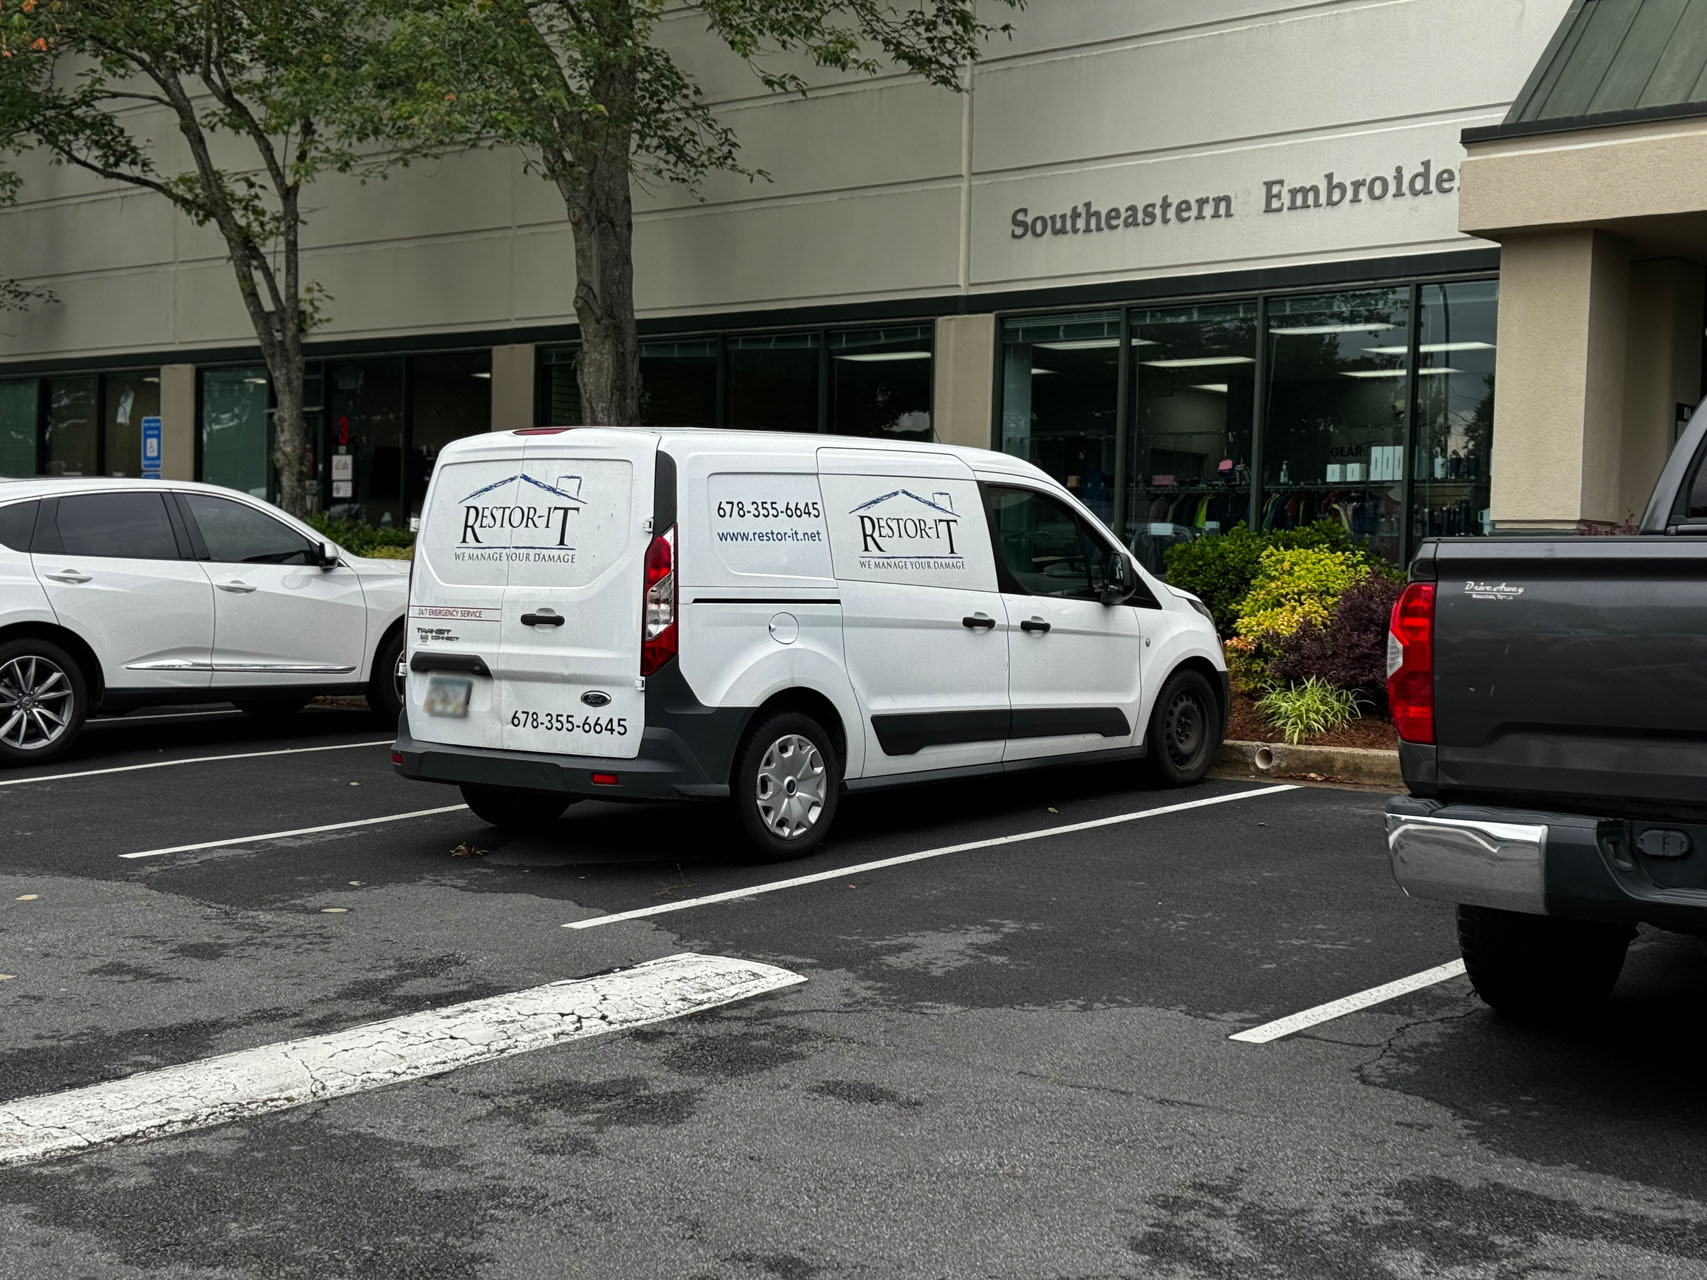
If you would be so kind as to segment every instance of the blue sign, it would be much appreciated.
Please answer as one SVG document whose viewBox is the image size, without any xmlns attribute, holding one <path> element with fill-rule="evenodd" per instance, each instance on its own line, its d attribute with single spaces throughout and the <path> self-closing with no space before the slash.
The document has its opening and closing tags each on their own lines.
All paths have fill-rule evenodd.
<svg viewBox="0 0 1707 1280">
<path fill-rule="evenodd" d="M 141 443 L 141 462 L 142 470 L 144 478 L 160 478 L 163 458 L 162 433 L 162 418 L 158 416 L 146 416 L 141 419 L 142 438 Z"/>
</svg>

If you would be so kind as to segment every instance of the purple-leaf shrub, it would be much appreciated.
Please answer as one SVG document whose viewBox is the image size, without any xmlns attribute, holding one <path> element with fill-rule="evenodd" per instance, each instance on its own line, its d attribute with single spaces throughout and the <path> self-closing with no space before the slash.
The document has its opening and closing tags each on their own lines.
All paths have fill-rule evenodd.
<svg viewBox="0 0 1707 1280">
<path fill-rule="evenodd" d="M 1304 625 L 1277 646 L 1279 652 L 1269 665 L 1270 678 L 1278 685 L 1302 684 L 1313 677 L 1340 689 L 1364 691 L 1385 708 L 1386 643 L 1392 610 L 1404 586 L 1381 572 L 1372 572 L 1341 595 L 1326 626 Z"/>
</svg>

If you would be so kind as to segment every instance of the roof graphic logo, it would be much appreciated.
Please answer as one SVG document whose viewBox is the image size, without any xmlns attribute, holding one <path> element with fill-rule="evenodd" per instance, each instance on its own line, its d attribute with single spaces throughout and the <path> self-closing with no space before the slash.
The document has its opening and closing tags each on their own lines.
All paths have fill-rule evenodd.
<svg viewBox="0 0 1707 1280">
<path fill-rule="evenodd" d="M 928 560 L 957 563 L 965 559 L 956 546 L 956 531 L 960 518 L 953 509 L 952 496 L 946 492 L 934 492 L 929 499 L 902 487 L 859 504 L 849 512 L 859 519 L 861 542 L 860 555 L 866 558 L 899 561 Z"/>
<path fill-rule="evenodd" d="M 461 547 L 487 546 L 481 534 L 505 530 L 544 538 L 540 543 L 498 542 L 512 550 L 549 551 L 573 551 L 573 544 L 568 542 L 569 517 L 579 515 L 586 501 L 582 496 L 583 478 L 577 475 L 560 476 L 551 484 L 521 472 L 479 488 L 461 501 L 464 522 Z M 476 500 L 515 484 L 516 492 L 483 504 Z M 522 486 L 531 486 L 535 494 Z"/>
</svg>

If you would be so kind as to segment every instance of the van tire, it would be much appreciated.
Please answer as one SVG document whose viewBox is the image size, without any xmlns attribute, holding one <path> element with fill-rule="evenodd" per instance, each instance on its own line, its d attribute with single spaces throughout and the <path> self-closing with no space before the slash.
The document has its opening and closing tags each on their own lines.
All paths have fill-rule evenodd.
<svg viewBox="0 0 1707 1280">
<path fill-rule="evenodd" d="M 469 785 L 460 788 L 464 801 L 477 818 L 495 827 L 514 832 L 532 832 L 547 827 L 557 820 L 576 798 L 556 793 Z"/>
<path fill-rule="evenodd" d="M 1199 671 L 1189 668 L 1174 672 L 1164 684 L 1154 706 L 1146 739 L 1146 763 L 1153 779 L 1165 787 L 1183 787 L 1199 783 L 1208 772 L 1224 735 L 1225 715 L 1210 681 Z"/>
<path fill-rule="evenodd" d="M 18 725 L 12 735 L 23 738 L 20 744 L 0 735 L 0 763 L 17 766 L 49 763 L 62 757 L 75 744 L 90 710 L 87 680 L 79 663 L 61 647 L 45 639 L 26 637 L 0 645 L 0 701 L 8 705 L 0 709 L 0 729 L 6 728 L 15 712 L 15 705 L 25 695 L 35 696 L 43 710 L 63 719 L 63 727 L 42 732 L 40 720 Z"/>
<path fill-rule="evenodd" d="M 1460 904 L 1457 909 L 1458 936 L 1466 970 L 1477 996 L 1499 1013 L 1518 1020 L 1549 1021 L 1580 1014 L 1586 1006 L 1598 1005 L 1608 1000 L 1622 968 L 1633 932 L 1628 926 L 1557 918 Z"/>
<path fill-rule="evenodd" d="M 764 861 L 781 861 L 802 857 L 816 849 L 828 835 L 838 807 L 842 767 L 832 737 L 813 717 L 793 711 L 768 715 L 749 732 L 736 765 L 732 796 L 742 829 L 753 851 Z M 785 834 L 781 827 L 794 828 Z"/>
</svg>

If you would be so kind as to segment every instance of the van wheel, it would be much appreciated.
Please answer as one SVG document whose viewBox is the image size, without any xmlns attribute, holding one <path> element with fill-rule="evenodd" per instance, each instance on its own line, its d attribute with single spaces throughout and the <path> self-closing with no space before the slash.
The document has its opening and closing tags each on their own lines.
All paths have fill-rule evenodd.
<svg viewBox="0 0 1707 1280">
<path fill-rule="evenodd" d="M 734 802 L 744 831 L 754 850 L 765 860 L 778 861 L 801 857 L 818 847 L 827 836 L 837 810 L 842 770 L 830 735 L 812 717 L 796 712 L 783 712 L 768 717 L 749 734 L 735 770 Z"/>
<path fill-rule="evenodd" d="M 1225 730 L 1219 701 L 1208 679 L 1196 670 L 1188 669 L 1175 672 L 1165 683 L 1153 709 L 1146 740 L 1146 760 L 1153 778 L 1164 786 L 1181 787 L 1196 784 L 1207 774 Z"/>
<path fill-rule="evenodd" d="M 1460 904 L 1456 910 L 1460 946 L 1467 973 L 1478 996 L 1499 1013 L 1522 1020 L 1550 1020 L 1581 1013 L 1585 1005 L 1597 1005 L 1609 998 L 1622 968 L 1633 931 L 1627 926 L 1555 918 Z"/>
<path fill-rule="evenodd" d="M 576 798 L 556 793 L 465 785 L 459 788 L 465 802 L 476 817 L 493 826 L 516 832 L 538 831 L 556 821 Z"/>
<path fill-rule="evenodd" d="M 77 662 L 59 646 L 44 640 L 29 638 L 0 645 L 0 762 L 15 765 L 47 763 L 64 755 L 77 739 L 89 711 L 86 680 Z"/>
<path fill-rule="evenodd" d="M 367 703 L 376 716 L 389 725 L 395 725 L 399 720 L 403 706 L 405 675 L 402 667 L 404 643 L 404 631 L 400 628 L 383 640 L 377 652 L 366 696 Z"/>
</svg>

